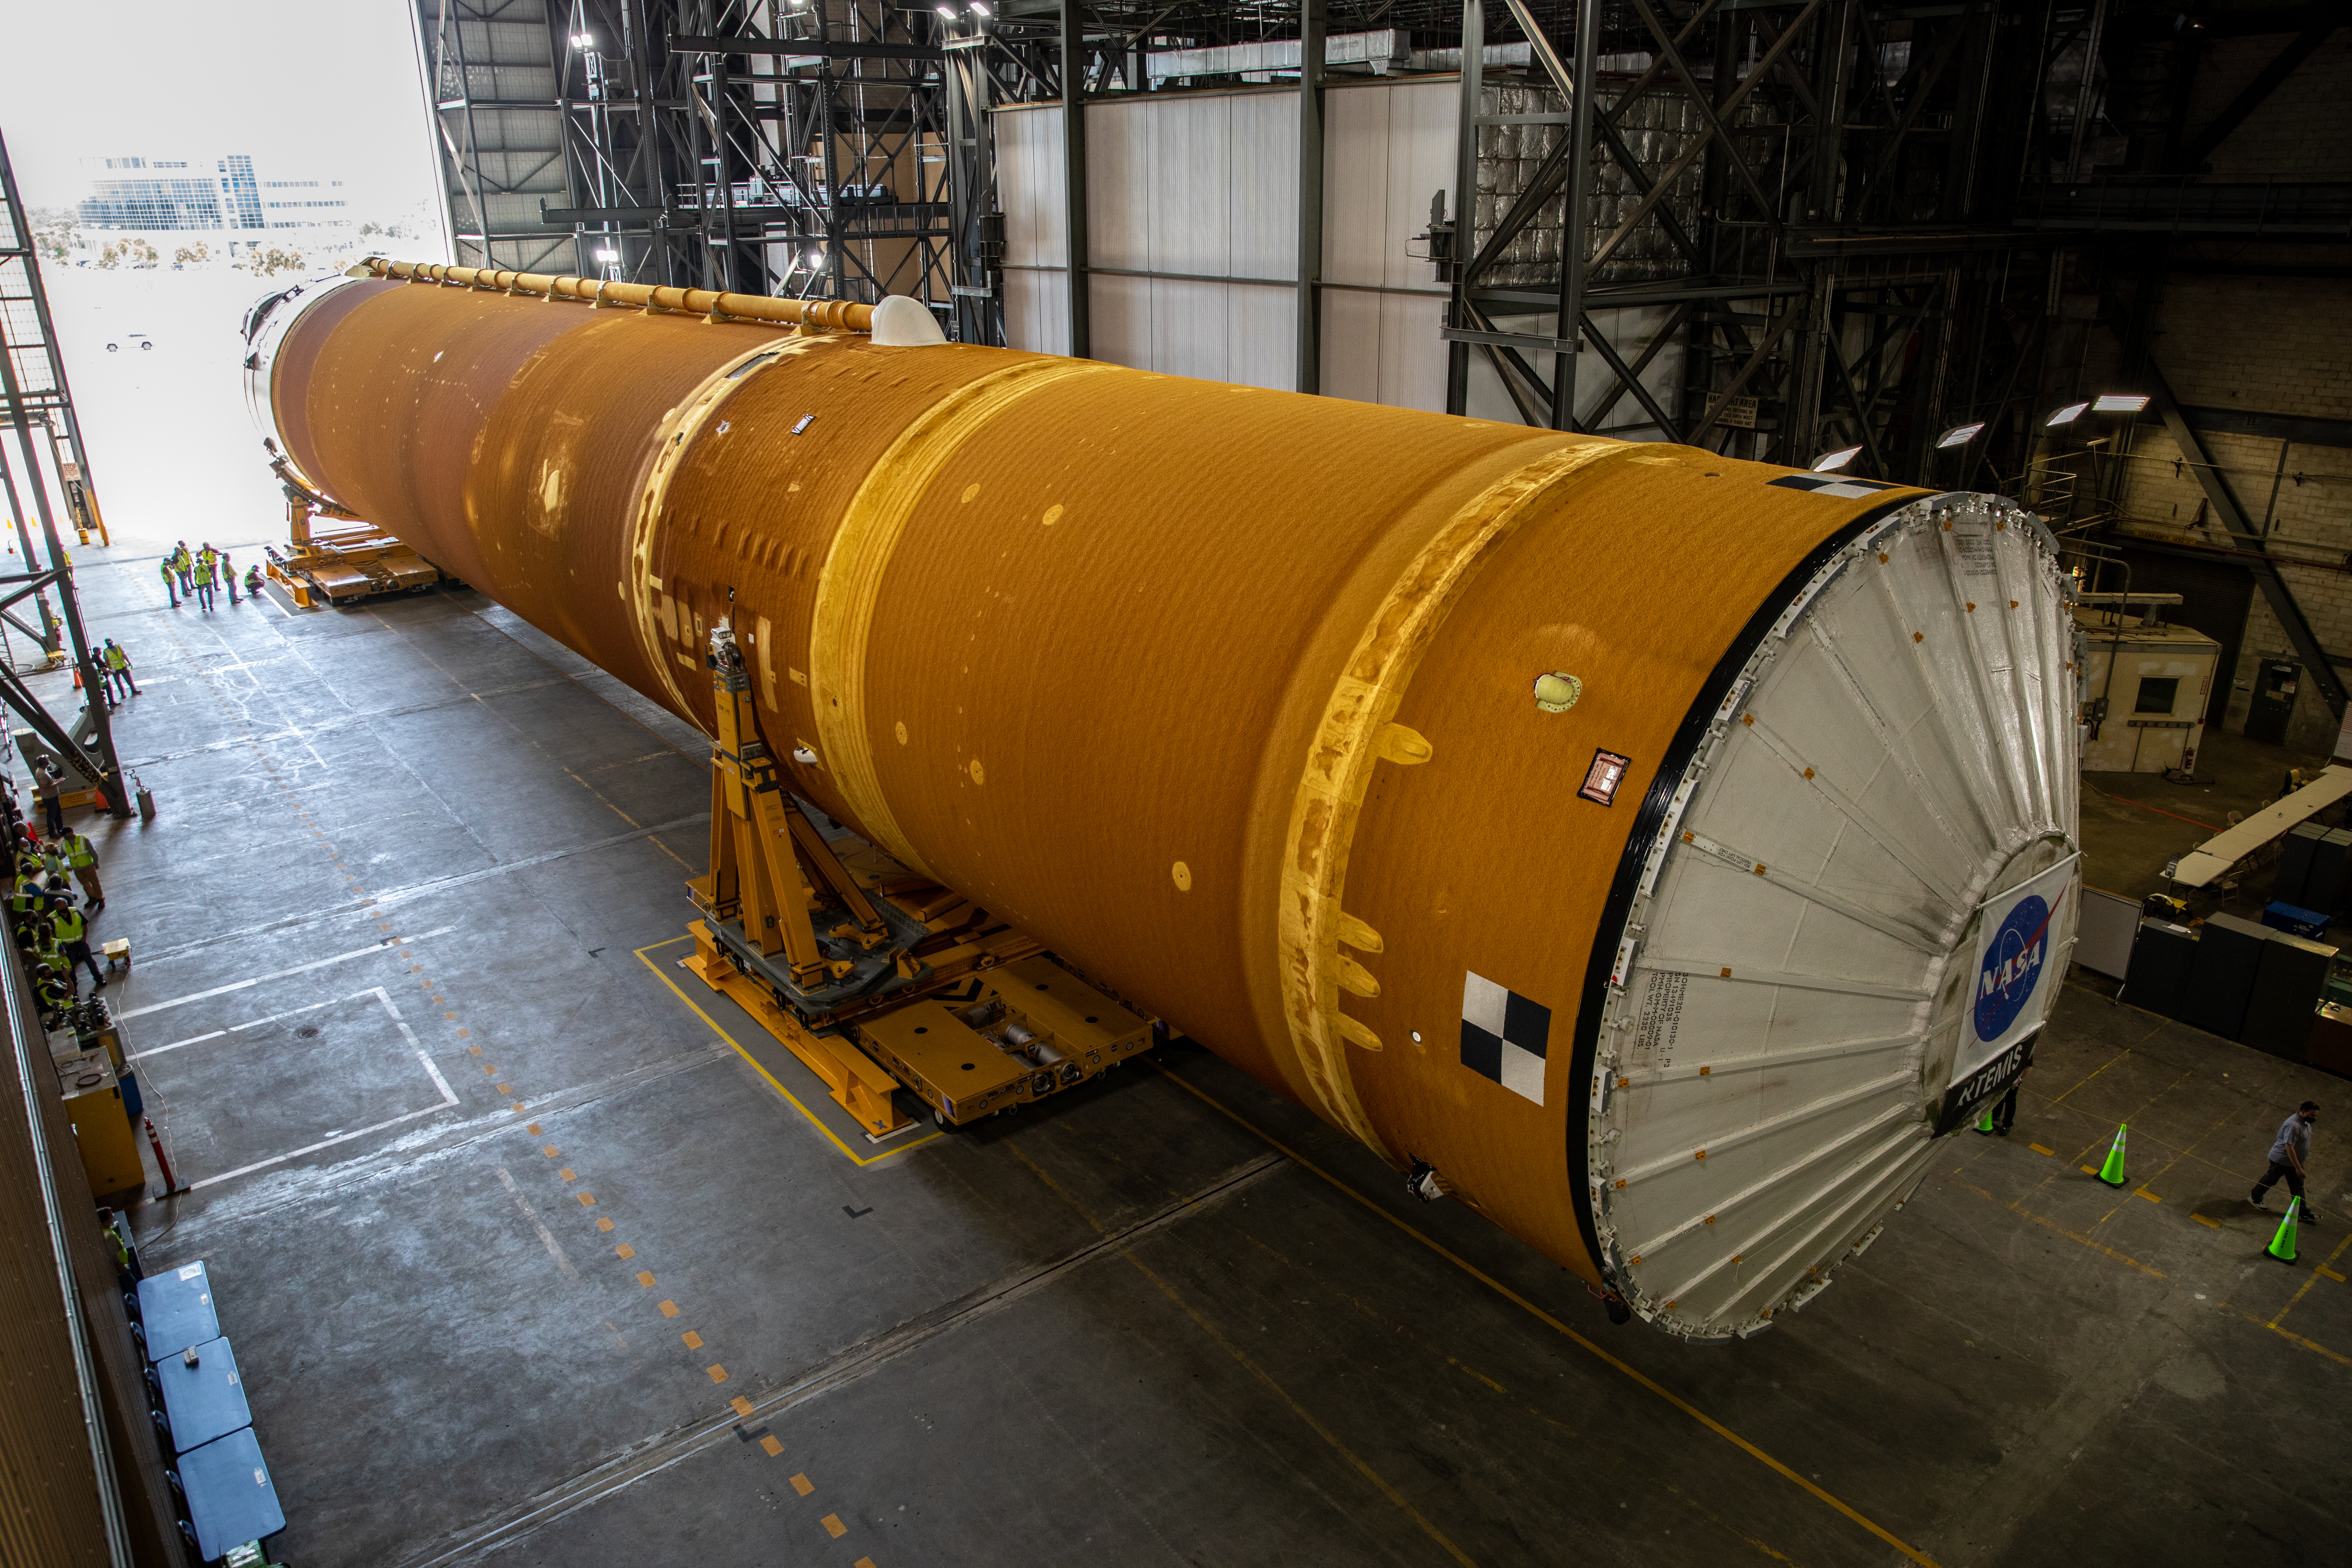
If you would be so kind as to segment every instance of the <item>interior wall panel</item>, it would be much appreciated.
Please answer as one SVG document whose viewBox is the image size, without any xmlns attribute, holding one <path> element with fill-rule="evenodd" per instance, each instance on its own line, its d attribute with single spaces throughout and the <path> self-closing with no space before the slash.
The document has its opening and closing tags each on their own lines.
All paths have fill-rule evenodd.
<svg viewBox="0 0 2352 1568">
<path fill-rule="evenodd" d="M 1296 384 L 1296 290 L 1200 279 L 1296 279 L 1297 97 L 1284 91 L 1173 95 L 1088 104 L 1088 249 L 1095 268 L 1186 275 L 1142 280 L 1095 271 L 1089 285 L 1095 356 L 1141 368 L 1286 389 Z M 1444 81 L 1336 85 L 1327 93 L 1325 280 L 1337 285 L 1323 293 L 1323 376 L 1326 394 L 1404 406 L 1444 408 L 1446 354 L 1437 332 L 1444 309 L 1423 235 L 1432 195 L 1452 179 L 1455 84 Z M 1065 264 L 1060 109 L 1052 105 L 996 111 L 995 123 L 1007 228 L 1007 334 L 1013 347 L 1066 353 L 1066 304 L 1058 268 Z M 1474 413 L 1497 419 L 1516 416 L 1492 372 L 1474 376 Z"/>
</svg>

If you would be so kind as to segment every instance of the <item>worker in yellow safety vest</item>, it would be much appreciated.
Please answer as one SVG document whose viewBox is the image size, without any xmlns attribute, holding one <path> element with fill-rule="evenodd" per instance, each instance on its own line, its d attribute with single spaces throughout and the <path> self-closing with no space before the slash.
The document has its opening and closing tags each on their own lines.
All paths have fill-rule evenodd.
<svg viewBox="0 0 2352 1568">
<path fill-rule="evenodd" d="M 98 861 L 93 845 L 86 834 L 77 831 L 67 834 L 57 845 L 66 865 L 80 886 L 90 913 L 94 915 L 104 908 L 105 900 L 98 871 Z"/>
<path fill-rule="evenodd" d="M 38 963 L 35 968 L 34 985 L 37 1004 L 44 1016 L 44 1026 L 51 1026 L 73 995 L 72 987 L 57 973 L 54 967 L 47 963 Z"/>
<path fill-rule="evenodd" d="M 180 599 L 177 584 L 176 568 L 178 557 L 176 552 L 162 556 L 160 570 L 172 607 L 179 608 Z"/>
<path fill-rule="evenodd" d="M 208 612 L 213 609 L 213 595 L 216 582 L 217 554 L 206 542 L 195 558 L 192 577 L 194 594 L 201 608 Z"/>
<path fill-rule="evenodd" d="M 46 910 L 46 905 L 44 910 L 29 917 L 27 926 L 33 957 L 37 963 L 45 963 L 63 973 L 64 970 L 63 957 L 58 948 L 58 935 L 54 921 Z"/>
<path fill-rule="evenodd" d="M 108 681 L 118 688 L 125 699 L 138 695 L 138 691 L 131 675 L 131 662 L 125 649 L 110 637 L 104 640 L 101 656 Z"/>
<path fill-rule="evenodd" d="M 55 902 L 51 924 L 69 986 L 78 989 L 79 977 L 75 965 L 87 966 L 92 975 L 94 991 L 104 987 L 104 975 L 95 962 L 89 944 L 87 920 L 81 912 L 72 908 L 69 900 L 61 896 Z"/>
<path fill-rule="evenodd" d="M 167 562 L 177 574 L 181 590 L 184 594 L 193 595 L 191 574 L 194 563 L 184 541 L 179 541 Z"/>
</svg>

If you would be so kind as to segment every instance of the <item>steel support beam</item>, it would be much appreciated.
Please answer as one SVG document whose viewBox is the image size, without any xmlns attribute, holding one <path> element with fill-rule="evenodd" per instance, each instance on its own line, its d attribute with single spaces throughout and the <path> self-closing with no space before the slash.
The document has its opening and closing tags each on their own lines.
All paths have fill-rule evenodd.
<svg viewBox="0 0 2352 1568">
<path fill-rule="evenodd" d="M 1458 331 L 1477 331 L 1475 312 L 1466 294 L 1474 280 L 1472 261 L 1475 227 L 1478 153 L 1478 119 L 1483 93 L 1483 64 L 1485 47 L 1485 0 L 1462 0 L 1462 51 L 1454 200 L 1453 243 L 1456 271 L 1445 324 Z M 1448 362 L 1446 411 L 1458 416 L 1467 413 L 1470 343 L 1454 338 L 1447 342 Z"/>
<path fill-rule="evenodd" d="M 1298 106 L 1297 174 L 1297 262 L 1296 391 L 1307 394 L 1320 394 L 1320 282 L 1324 254 L 1325 99 L 1324 85 L 1328 0 L 1301 0 L 1301 65 Z"/>
<path fill-rule="evenodd" d="M 1577 430 L 1574 405 L 1580 342 L 1585 321 L 1592 142 L 1598 84 L 1597 58 L 1601 6 L 1593 0 L 1579 0 L 1574 62 L 1559 83 L 1570 97 L 1570 124 L 1562 216 L 1561 268 L 1557 329 L 1565 346 L 1554 361 L 1549 426 L 1558 430 Z M 1560 78 L 1560 63 L 1546 40 L 1541 49 L 1549 69 Z M 1527 18 L 1522 0 L 1512 0 L 1515 15 Z M 1612 348 L 1606 357 L 1622 374 L 1623 367 Z M 1651 403 L 1645 388 L 1633 388 L 1646 406 Z M 1538 29 L 1530 38 L 1543 37 Z"/>
<path fill-rule="evenodd" d="M 2302 446 L 2352 448 L 2352 420 L 2347 420 L 2200 406 L 2183 406 L 2181 412 L 2191 427 L 2201 435 L 2219 434 L 2242 435 Z M 2142 422 L 2150 422 L 2147 415 L 2142 415 Z"/>
<path fill-rule="evenodd" d="M 674 51 L 735 57 L 762 57 L 844 60 L 875 59 L 878 60 L 940 61 L 945 58 L 941 47 L 902 44 L 810 39 L 782 39 L 763 36 L 732 37 L 672 35 L 667 42 Z"/>
<path fill-rule="evenodd" d="M 1085 19 L 1079 0 L 1060 0 L 1060 74 L 1065 147 L 1064 171 L 1069 355 L 1078 358 L 1091 358 L 1087 226 L 1087 168 L 1084 101 L 1087 56 L 1084 36 Z"/>
<path fill-rule="evenodd" d="M 2323 14 L 2304 28 L 2248 85 L 2181 149 L 2177 168 L 2193 173 L 2336 29 L 2352 22 L 2352 5 L 2340 4 L 2321 7 Z"/>
<path fill-rule="evenodd" d="M 62 621 L 76 668 L 80 672 L 84 702 L 92 722 L 93 747 L 86 750 L 51 722 L 66 743 L 57 749 L 92 782 L 103 788 L 112 816 L 129 816 L 131 808 L 121 781 L 121 768 L 109 721 L 102 668 L 88 644 L 70 570 L 37 461 L 31 432 L 32 416 L 23 395 L 13 345 L 0 342 L 0 403 L 4 403 L 7 420 L 15 428 L 26 481 L 40 524 L 46 557 L 57 574 L 54 580 Z M 13 235 L 28 237 L 31 232 L 4 142 L 0 140 L 0 194 Z M 55 351 L 37 257 L 28 249 L 18 259 L 53 355 Z M 34 713 L 46 717 L 37 701 L 25 718 L 39 731 Z M 61 396 L 65 390 L 61 371 L 56 381 Z M 44 730 L 43 738 L 56 743 Z"/>
<path fill-rule="evenodd" d="M 2141 361 L 2151 404 L 2189 466 L 2214 512 L 2235 541 L 2260 552 L 2263 542 L 2197 429 L 2189 421 L 2173 391 L 2151 355 L 2142 351 Z M 2241 558 L 2331 710 L 2340 720 L 2346 711 L 2347 689 L 2276 564 L 2267 558 Z M 2127 357 L 2142 346 L 2131 341 L 2125 329 L 2115 329 Z M 2113 294 L 2107 300 L 2111 322 L 2128 320 Z"/>
</svg>

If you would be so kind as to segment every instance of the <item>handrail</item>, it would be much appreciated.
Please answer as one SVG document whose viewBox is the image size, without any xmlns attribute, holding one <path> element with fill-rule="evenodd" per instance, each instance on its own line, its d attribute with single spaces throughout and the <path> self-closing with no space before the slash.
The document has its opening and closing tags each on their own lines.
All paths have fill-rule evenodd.
<svg viewBox="0 0 2352 1568">
<path fill-rule="evenodd" d="M 115 1568 L 133 1568 L 133 1557 L 122 1510 L 120 1487 L 109 1440 L 66 1228 L 67 1223 L 45 1125 L 30 1042 L 39 1038 L 46 1058 L 47 1037 L 29 1005 L 16 943 L 10 935 L 0 960 L 16 972 L 0 975 L 7 1031 L 15 1049 L 35 1163 L 38 1176 L 79 1383 L 88 1439 L 110 1556 Z"/>
<path fill-rule="evenodd" d="M 350 269 L 346 276 L 459 285 L 488 291 L 698 315 L 713 321 L 737 320 L 870 332 L 876 307 L 857 302 L 830 300 L 797 300 L 511 271 L 402 261 L 372 256 Z"/>
</svg>

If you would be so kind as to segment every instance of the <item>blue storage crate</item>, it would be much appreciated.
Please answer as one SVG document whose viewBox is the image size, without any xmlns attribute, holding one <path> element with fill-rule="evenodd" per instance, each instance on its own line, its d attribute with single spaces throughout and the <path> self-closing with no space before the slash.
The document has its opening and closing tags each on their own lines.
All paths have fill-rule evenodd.
<svg viewBox="0 0 2352 1568">
<path fill-rule="evenodd" d="M 2265 907 L 2261 919 L 2264 926 L 2310 940 L 2317 940 L 2325 935 L 2328 920 L 2323 913 L 2276 900 Z"/>
</svg>

